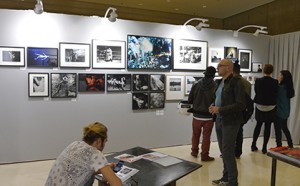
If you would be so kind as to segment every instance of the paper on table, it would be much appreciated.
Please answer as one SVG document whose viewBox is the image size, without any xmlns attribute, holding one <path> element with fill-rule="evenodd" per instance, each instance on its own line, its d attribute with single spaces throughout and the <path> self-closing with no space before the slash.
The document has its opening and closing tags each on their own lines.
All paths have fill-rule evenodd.
<svg viewBox="0 0 300 186">
<path fill-rule="evenodd" d="M 125 154 L 122 154 L 113 158 L 121 160 L 131 163 L 140 159 L 142 158 L 140 156 L 136 156 L 124 153 Z"/>
<path fill-rule="evenodd" d="M 153 160 L 153 162 L 157 163 L 163 166 L 168 166 L 176 164 L 181 162 L 183 161 L 179 159 L 171 156 L 167 156 L 163 157 Z"/>
<path fill-rule="evenodd" d="M 152 152 L 150 153 L 145 154 L 139 156 L 142 158 L 145 159 L 152 161 L 157 159 L 160 158 L 168 156 L 168 155 L 157 152 Z"/>
</svg>

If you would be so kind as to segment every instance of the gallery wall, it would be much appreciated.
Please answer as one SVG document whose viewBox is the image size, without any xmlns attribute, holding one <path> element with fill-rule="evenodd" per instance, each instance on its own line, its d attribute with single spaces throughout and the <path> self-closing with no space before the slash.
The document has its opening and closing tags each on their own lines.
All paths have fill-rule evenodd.
<svg viewBox="0 0 300 186">
<path fill-rule="evenodd" d="M 171 101 L 166 101 L 164 109 L 154 110 L 153 109 L 132 111 L 132 92 L 112 93 L 105 92 L 99 93 L 78 93 L 77 98 L 72 98 L 28 97 L 28 73 L 36 72 L 41 73 L 124 73 L 133 74 L 137 73 L 148 74 L 154 74 L 177 75 L 181 76 L 202 74 L 202 72 L 188 71 L 169 71 L 165 72 L 141 70 L 129 71 L 125 69 L 59 68 L 30 68 L 25 65 L 25 67 L 6 67 L 0 66 L 0 104 L 0 163 L 5 163 L 52 159 L 56 157 L 68 144 L 75 140 L 81 140 L 83 126 L 96 121 L 103 122 L 108 128 L 108 141 L 104 152 L 114 152 L 137 146 L 149 148 L 189 144 L 191 139 L 191 126 L 192 116 L 184 116 L 177 113 L 177 107 L 179 100 Z M 92 39 L 126 41 L 128 34 L 183 39 L 208 41 L 208 48 L 222 48 L 226 46 L 235 47 L 239 49 L 252 49 L 252 62 L 267 63 L 268 59 L 269 43 L 270 38 L 266 36 L 255 37 L 251 34 L 239 33 L 239 38 L 233 37 L 233 31 L 206 29 L 199 31 L 192 27 L 182 28 L 181 26 L 120 20 L 112 23 L 98 17 L 89 17 L 44 13 L 38 16 L 31 11 L 0 10 L 1 23 L 0 36 L 0 46 L 21 47 L 59 47 L 59 42 L 84 43 L 92 44 Z M 254 126 L 251 120 L 244 128 L 245 137 L 251 137 Z M 250 72 L 242 74 L 246 76 L 255 76 L 260 74 Z M 216 141 L 216 136 L 213 131 L 211 140 Z"/>
</svg>

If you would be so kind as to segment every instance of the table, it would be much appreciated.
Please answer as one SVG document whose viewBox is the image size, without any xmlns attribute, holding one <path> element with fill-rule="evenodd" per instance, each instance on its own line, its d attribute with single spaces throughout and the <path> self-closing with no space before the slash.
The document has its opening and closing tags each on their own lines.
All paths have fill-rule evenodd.
<svg viewBox="0 0 300 186">
<path fill-rule="evenodd" d="M 281 161 L 297 167 L 300 168 L 300 159 L 295 158 L 290 156 L 273 151 L 268 151 L 267 155 L 271 157 L 272 157 L 272 162 L 271 179 L 271 186 L 275 186 L 276 182 L 276 174 L 277 160 L 279 160 Z"/>
<path fill-rule="evenodd" d="M 202 165 L 192 162 L 180 159 L 182 162 L 172 165 L 165 167 L 149 160 L 141 159 L 131 163 L 124 162 L 124 165 L 140 170 L 136 174 L 132 176 L 132 180 L 128 179 L 125 183 L 130 181 L 135 183 L 135 185 L 146 186 L 175 186 L 177 180 L 194 171 L 202 167 Z M 110 155 L 106 157 L 109 162 L 116 162 L 119 161 L 113 157 L 117 156 L 125 153 L 137 156 L 144 154 L 149 153 L 154 151 L 140 147 L 135 147 L 130 149 L 126 150 Z M 98 180 L 102 179 L 98 176 L 95 178 Z M 99 181 L 100 186 L 101 181 Z"/>
</svg>

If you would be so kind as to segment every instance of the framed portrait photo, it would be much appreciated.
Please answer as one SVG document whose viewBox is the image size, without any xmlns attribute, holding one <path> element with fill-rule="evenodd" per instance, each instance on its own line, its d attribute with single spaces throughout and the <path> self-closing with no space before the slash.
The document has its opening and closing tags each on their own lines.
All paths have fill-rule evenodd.
<svg viewBox="0 0 300 186">
<path fill-rule="evenodd" d="M 149 89 L 149 75 L 147 74 L 133 74 L 132 79 L 133 77 L 132 83 L 133 85 L 132 90 L 135 91 L 148 91 Z"/>
<path fill-rule="evenodd" d="M 77 75 L 76 73 L 51 73 L 51 98 L 76 98 L 77 96 L 77 85 L 76 81 Z"/>
<path fill-rule="evenodd" d="M 89 68 L 90 66 L 90 44 L 80 43 L 65 43 L 61 42 L 60 44 L 59 42 L 60 60 L 60 67 L 66 67 L 85 68 Z"/>
<path fill-rule="evenodd" d="M 58 67 L 58 49 L 56 48 L 44 48 L 32 47 L 28 47 L 27 50 L 27 67 Z"/>
<path fill-rule="evenodd" d="M 184 96 L 184 90 L 183 86 L 184 80 L 184 76 L 167 76 L 166 81 L 166 100 L 182 100 Z"/>
<path fill-rule="evenodd" d="M 238 54 L 237 47 L 224 47 L 224 58 L 231 59 L 234 63 L 238 58 Z"/>
<path fill-rule="evenodd" d="M 149 76 L 150 80 L 149 81 L 150 85 L 149 88 L 150 86 L 150 91 L 165 91 L 165 75 L 163 74 L 150 74 L 150 78 Z"/>
<path fill-rule="evenodd" d="M 105 90 L 105 74 L 80 74 L 82 73 L 78 74 L 78 92 L 104 92 Z"/>
<path fill-rule="evenodd" d="M 92 68 L 117 69 L 124 69 L 125 67 L 125 41 L 110 41 L 92 40 L 92 54 L 93 58 L 92 63 Z"/>
<path fill-rule="evenodd" d="M 31 97 L 48 97 L 49 95 L 49 74 L 47 73 L 28 73 L 28 96 Z"/>
<path fill-rule="evenodd" d="M 241 66 L 240 71 L 243 72 L 251 72 L 252 64 L 251 66 L 252 62 L 252 50 L 246 49 L 240 49 L 238 50 L 239 56 L 239 58 L 240 68 Z"/>
<path fill-rule="evenodd" d="M 184 93 L 185 95 L 189 95 L 190 92 L 192 87 L 196 81 L 197 81 L 204 77 L 204 75 L 202 76 L 198 75 L 196 76 L 185 76 L 185 89 Z"/>
<path fill-rule="evenodd" d="M 218 63 L 224 58 L 224 49 L 222 48 L 209 48 L 209 55 L 208 66 L 212 66 L 216 68 L 217 68 Z"/>
<path fill-rule="evenodd" d="M 136 110 L 147 109 L 149 108 L 149 93 L 147 92 L 143 92 L 145 93 L 132 93 L 132 110 Z"/>
<path fill-rule="evenodd" d="M 172 53 L 173 45 L 173 39 L 169 38 L 155 37 L 148 36 L 128 35 L 127 38 L 127 69 L 146 70 L 151 70 L 166 71 L 171 69 L 173 58 L 173 51 Z"/>
<path fill-rule="evenodd" d="M 106 82 L 107 88 L 107 92 L 118 92 L 131 91 L 131 74 L 107 74 Z"/>
<path fill-rule="evenodd" d="M 7 66 L 24 67 L 25 65 L 25 48 L 23 47 L 10 47 L 0 46 L 0 66 Z"/>
<path fill-rule="evenodd" d="M 208 43 L 207 41 L 189 40 L 174 40 L 174 58 L 173 69 L 176 70 L 205 70 L 207 66 L 207 47 Z"/>
<path fill-rule="evenodd" d="M 258 62 L 253 62 L 252 65 L 252 72 L 255 73 L 262 73 L 263 64 Z"/>
</svg>

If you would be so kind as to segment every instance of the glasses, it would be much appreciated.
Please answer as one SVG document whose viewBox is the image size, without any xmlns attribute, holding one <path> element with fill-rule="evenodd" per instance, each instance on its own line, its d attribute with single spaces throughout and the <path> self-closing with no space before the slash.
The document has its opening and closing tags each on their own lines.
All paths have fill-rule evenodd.
<svg viewBox="0 0 300 186">
<path fill-rule="evenodd" d="M 224 65 L 220 64 L 216 67 L 218 68 L 228 66 L 230 65 Z"/>
</svg>

